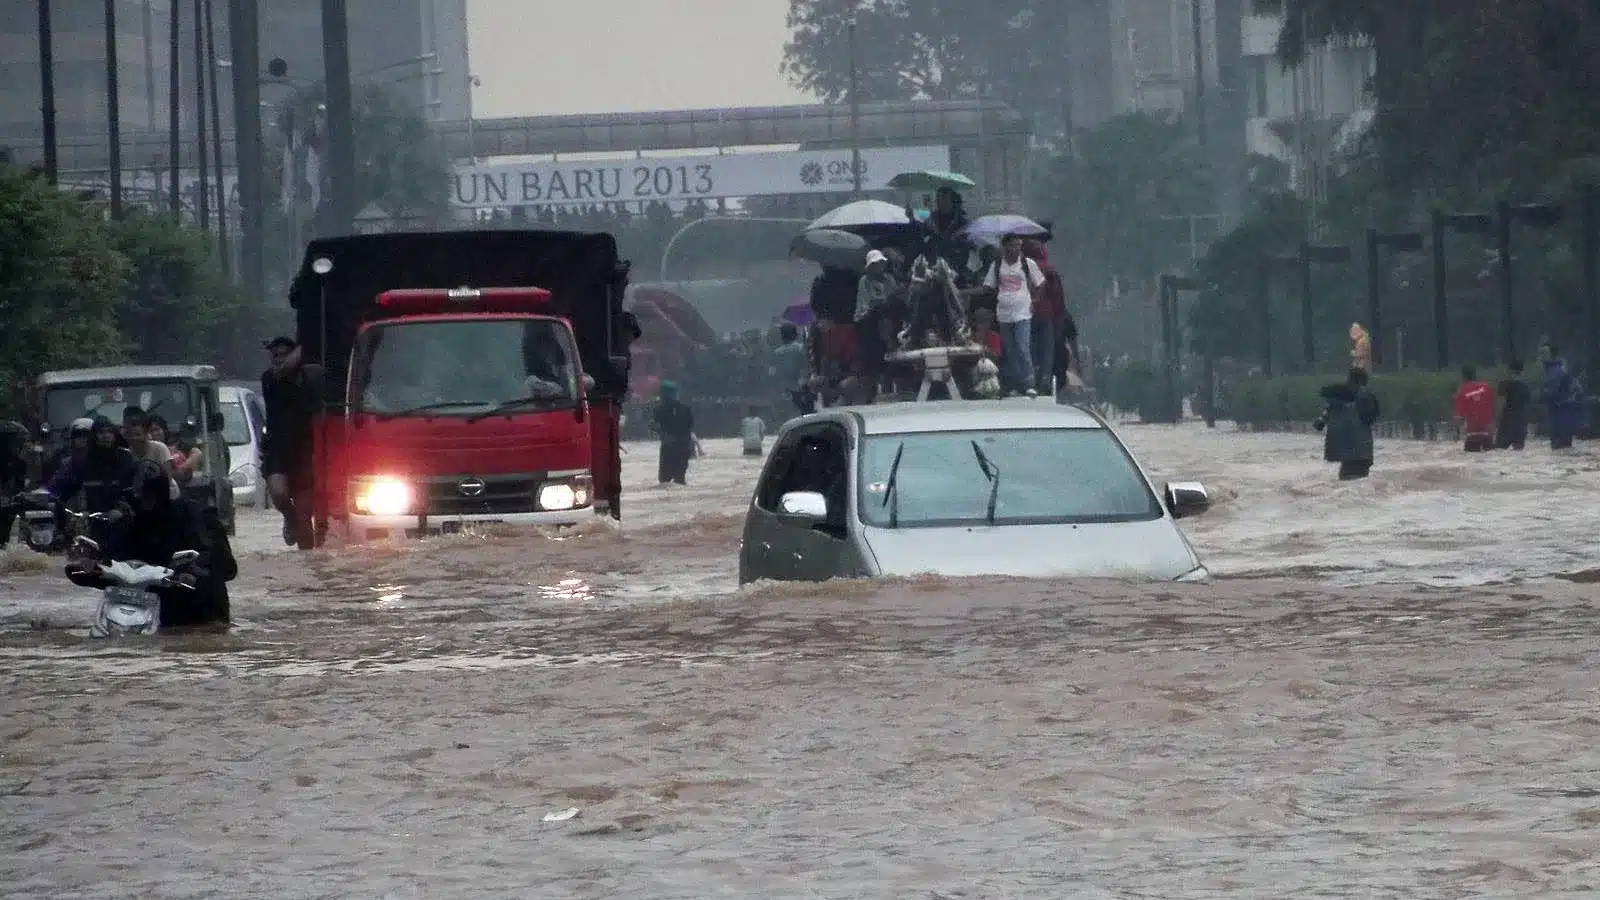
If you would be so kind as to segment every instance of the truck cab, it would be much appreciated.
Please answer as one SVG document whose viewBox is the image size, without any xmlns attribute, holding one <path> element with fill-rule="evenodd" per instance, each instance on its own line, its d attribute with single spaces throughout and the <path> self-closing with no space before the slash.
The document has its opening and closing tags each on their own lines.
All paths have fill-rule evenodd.
<svg viewBox="0 0 1600 900">
<path fill-rule="evenodd" d="M 472 524 L 573 525 L 604 511 L 620 517 L 620 404 L 626 392 L 628 361 L 625 337 L 616 327 L 626 272 L 608 235 L 495 231 L 360 236 L 312 242 L 293 299 L 308 360 L 323 365 L 325 406 L 315 428 L 315 478 L 319 515 L 342 524 L 352 540 L 455 531 Z"/>
</svg>

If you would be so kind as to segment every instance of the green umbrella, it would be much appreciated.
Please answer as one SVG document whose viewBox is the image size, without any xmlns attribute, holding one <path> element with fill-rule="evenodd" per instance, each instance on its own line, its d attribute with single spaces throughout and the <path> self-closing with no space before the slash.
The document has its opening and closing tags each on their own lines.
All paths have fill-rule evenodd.
<svg viewBox="0 0 1600 900">
<path fill-rule="evenodd" d="M 973 188 L 977 186 L 973 180 L 956 172 L 928 170 L 901 173 L 893 177 L 888 186 L 895 189 L 910 191 L 923 191 L 936 190 L 941 187 L 960 188 Z"/>
</svg>

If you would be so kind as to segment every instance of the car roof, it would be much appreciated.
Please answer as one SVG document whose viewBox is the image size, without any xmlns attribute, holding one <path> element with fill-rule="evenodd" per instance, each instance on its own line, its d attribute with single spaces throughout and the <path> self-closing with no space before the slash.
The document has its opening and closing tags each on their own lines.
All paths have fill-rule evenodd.
<svg viewBox="0 0 1600 900">
<path fill-rule="evenodd" d="M 45 387 L 126 382 L 176 380 L 190 380 L 215 381 L 219 378 L 217 368 L 207 365 L 126 365 L 45 372 L 39 377 L 38 386 Z"/>
<path fill-rule="evenodd" d="M 1079 407 L 1054 403 L 1047 400 L 1017 398 L 1010 400 L 985 400 L 938 402 L 906 402 L 853 407 L 828 411 L 848 413 L 857 419 L 863 434 L 892 434 L 949 431 L 1056 428 L 1098 430 L 1107 428 L 1102 419 Z"/>
</svg>

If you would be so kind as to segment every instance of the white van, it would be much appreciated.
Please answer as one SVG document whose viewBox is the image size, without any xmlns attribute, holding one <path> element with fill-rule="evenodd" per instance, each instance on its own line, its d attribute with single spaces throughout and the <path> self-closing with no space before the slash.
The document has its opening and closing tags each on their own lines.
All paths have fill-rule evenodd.
<svg viewBox="0 0 1600 900">
<path fill-rule="evenodd" d="M 265 425 L 264 403 L 258 393 L 246 387 L 222 386 L 219 390 L 219 404 L 223 419 L 223 435 L 228 451 L 228 478 L 233 487 L 235 504 L 263 508 L 267 505 L 265 479 L 260 475 L 259 456 Z"/>
</svg>

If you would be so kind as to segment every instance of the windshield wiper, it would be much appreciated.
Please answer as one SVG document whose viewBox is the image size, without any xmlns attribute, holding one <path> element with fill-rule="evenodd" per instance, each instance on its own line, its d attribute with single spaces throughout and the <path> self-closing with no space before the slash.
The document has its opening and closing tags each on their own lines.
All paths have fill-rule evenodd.
<svg viewBox="0 0 1600 900">
<path fill-rule="evenodd" d="M 995 521 L 999 483 L 999 469 L 987 456 L 981 448 L 975 439 L 971 444 L 981 470 L 992 486 L 989 493 L 986 517 L 988 525 L 993 526 Z"/>
<path fill-rule="evenodd" d="M 474 402 L 460 401 L 450 401 L 446 402 L 438 402 L 401 410 L 387 411 L 366 410 L 376 416 L 384 418 L 389 418 L 407 416 L 412 416 L 458 406 L 478 405 Z"/>
<path fill-rule="evenodd" d="M 467 417 L 466 422 L 471 423 L 503 414 L 518 407 L 543 402 L 557 402 L 564 401 L 566 397 L 558 395 L 528 395 L 499 403 L 484 411 Z"/>
<path fill-rule="evenodd" d="M 898 471 L 904 450 L 904 440 L 899 445 L 893 460 L 886 485 L 885 495 L 881 505 L 890 505 L 890 515 L 889 528 L 898 528 L 898 505 L 897 482 Z"/>
</svg>

